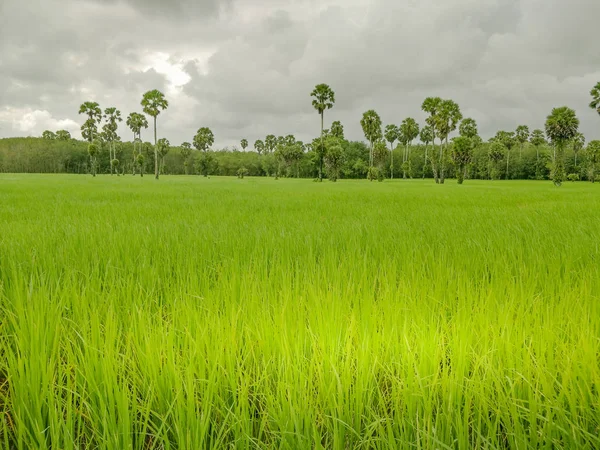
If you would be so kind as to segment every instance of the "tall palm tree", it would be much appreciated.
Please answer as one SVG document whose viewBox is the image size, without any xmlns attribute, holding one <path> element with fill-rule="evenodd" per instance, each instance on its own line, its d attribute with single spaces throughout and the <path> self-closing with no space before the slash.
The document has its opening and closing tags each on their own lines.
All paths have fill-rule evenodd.
<svg viewBox="0 0 600 450">
<path fill-rule="evenodd" d="M 477 124 L 475 120 L 471 118 L 464 118 L 460 124 L 459 128 L 459 132 L 460 136 L 463 136 L 472 139 L 478 135 L 478 129 Z"/>
<path fill-rule="evenodd" d="M 403 161 L 403 176 L 406 180 L 406 172 L 407 168 L 410 164 L 409 157 L 409 148 L 414 140 L 419 136 L 419 126 L 415 119 L 409 117 L 409 118 L 404 119 L 400 127 L 400 137 L 405 146 Z"/>
<path fill-rule="evenodd" d="M 157 90 L 152 90 L 145 93 L 141 102 L 144 113 L 152 117 L 153 117 L 154 127 L 154 145 L 155 167 L 155 179 L 159 180 L 159 158 L 157 144 L 157 117 L 161 111 L 167 109 L 169 105 L 163 93 Z"/>
<path fill-rule="evenodd" d="M 247 139 L 242 139 L 240 143 L 242 150 L 245 151 L 245 150 L 248 146 L 248 142 Z"/>
<path fill-rule="evenodd" d="M 519 155 L 521 161 L 522 157 L 522 153 L 524 145 L 529 140 L 530 136 L 530 132 L 528 126 L 524 125 L 519 125 L 521 126 L 518 126 L 515 133 L 515 137 L 517 141 L 520 145 L 520 151 Z"/>
<path fill-rule="evenodd" d="M 445 145 L 440 145 L 439 163 L 440 167 L 439 172 L 439 183 L 444 185 L 445 175 L 445 151 L 448 147 L 448 142 L 449 136 L 457 127 L 463 117 L 458 104 L 452 100 L 444 100 L 440 103 L 438 113 L 435 122 L 435 128 L 442 144 L 445 138 Z"/>
<path fill-rule="evenodd" d="M 368 172 L 369 179 L 372 179 L 372 171 L 374 164 L 374 143 L 382 139 L 382 132 L 381 128 L 382 124 L 380 117 L 375 110 L 369 110 L 363 114 L 363 116 L 360 122 L 366 139 L 370 142 L 370 153 L 369 174 Z"/>
<path fill-rule="evenodd" d="M 264 152 L 265 148 L 265 145 L 263 141 L 259 139 L 260 140 L 256 140 L 254 144 L 254 147 L 258 154 L 260 155 Z"/>
<path fill-rule="evenodd" d="M 119 122 L 122 122 L 121 113 L 119 110 L 114 107 L 110 107 L 105 109 L 104 118 L 107 122 L 103 129 L 105 133 L 109 147 L 110 158 L 111 168 L 111 176 L 113 173 L 113 167 L 116 163 L 116 149 L 114 144 L 118 137 L 117 132 Z"/>
<path fill-rule="evenodd" d="M 87 140 L 90 143 L 92 143 L 97 134 L 97 125 L 101 122 L 102 116 L 102 110 L 97 102 L 88 102 L 83 103 L 80 107 L 79 114 L 84 114 L 88 116 L 87 120 L 81 128 L 83 138 Z"/>
<path fill-rule="evenodd" d="M 553 181 L 556 186 L 561 186 L 565 174 L 564 165 L 564 149 L 568 142 L 575 138 L 578 132 L 579 125 L 579 121 L 574 110 L 564 106 L 565 107 L 554 108 L 551 113 L 547 118 L 545 126 L 547 135 L 555 146 L 556 150 L 556 156 L 554 166 Z"/>
<path fill-rule="evenodd" d="M 141 128 L 148 128 L 148 121 L 144 115 L 136 112 L 132 112 L 134 113 L 130 113 L 126 120 L 126 124 L 133 133 L 133 167 L 132 172 L 134 176 L 136 172 L 137 160 L 137 154 L 142 152 L 141 145 Z"/>
<path fill-rule="evenodd" d="M 321 150 L 319 156 L 319 181 L 322 181 L 323 170 L 324 148 L 323 134 L 324 126 L 324 111 L 333 107 L 335 103 L 335 92 L 326 84 L 320 84 L 315 87 L 310 96 L 313 97 L 312 105 L 321 116 Z"/>
<path fill-rule="evenodd" d="M 426 169 L 428 154 L 428 146 L 433 140 L 433 129 L 430 125 L 425 125 L 421 130 L 419 138 L 421 142 L 425 145 L 425 151 L 424 158 L 423 173 L 422 177 L 425 178 Z"/>
<path fill-rule="evenodd" d="M 426 120 L 427 125 L 431 128 L 431 140 L 433 147 L 435 146 L 436 130 L 436 125 L 438 113 L 442 102 L 442 99 L 439 97 L 429 97 L 424 100 L 421 110 L 429 114 L 429 116 Z M 435 161 L 435 158 L 432 158 L 432 168 L 434 175 L 435 182 L 439 184 L 438 170 L 438 166 Z"/>
<path fill-rule="evenodd" d="M 393 145 L 396 140 L 398 140 L 400 132 L 398 126 L 391 124 L 386 126 L 384 135 L 386 140 L 390 144 L 391 162 L 391 179 L 393 179 L 394 172 L 393 167 L 394 169 Z"/>
</svg>

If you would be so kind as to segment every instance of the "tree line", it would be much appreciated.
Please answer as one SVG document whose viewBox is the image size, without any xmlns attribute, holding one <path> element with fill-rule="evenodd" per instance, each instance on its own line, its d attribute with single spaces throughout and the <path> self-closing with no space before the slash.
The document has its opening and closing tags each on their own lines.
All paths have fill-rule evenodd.
<svg viewBox="0 0 600 450">
<path fill-rule="evenodd" d="M 442 185 L 449 176 L 461 183 L 466 179 L 551 179 L 557 186 L 566 180 L 597 180 L 600 161 L 600 141 L 587 142 L 579 130 L 579 121 L 574 111 L 567 107 L 554 108 L 546 119 L 545 128 L 531 131 L 527 125 L 520 125 L 513 131 L 501 130 L 485 143 L 479 135 L 476 120 L 463 117 L 459 105 L 451 99 L 432 97 L 423 100 L 422 109 L 428 116 L 421 127 L 414 118 L 407 117 L 398 125 L 389 123 L 384 127 L 379 114 L 374 110 L 365 111 L 360 121 L 366 142 L 348 141 L 344 135 L 344 126 L 337 120 L 325 129 L 325 113 L 335 106 L 335 94 L 329 85 L 319 83 L 311 93 L 312 105 L 320 117 L 320 135 L 310 142 L 298 141 L 293 135 L 281 136 L 269 135 L 250 144 L 246 137 L 240 140 L 241 150 L 213 150 L 215 136 L 209 127 L 201 127 L 190 141 L 173 148 L 166 138 L 158 138 L 157 117 L 170 106 L 163 93 L 155 89 L 144 94 L 141 103 L 143 113 L 132 112 L 125 121 L 133 136 L 132 142 L 122 142 L 117 132 L 122 119 L 120 111 L 113 106 L 102 110 L 96 102 L 84 102 L 78 112 L 87 118 L 81 128 L 83 142 L 72 139 L 67 130 L 45 131 L 40 139 L 0 139 L 0 170 L 6 172 L 39 172 L 98 173 L 143 175 L 153 170 L 156 180 L 163 174 L 186 174 L 239 176 L 309 177 L 321 182 L 325 177 L 334 182 L 340 178 L 364 178 L 382 181 L 387 178 L 431 178 Z M 590 92 L 592 99 L 590 105 L 600 116 L 600 82 Z M 153 123 L 154 143 L 142 141 L 142 130 L 149 128 L 147 115 Z"/>
</svg>

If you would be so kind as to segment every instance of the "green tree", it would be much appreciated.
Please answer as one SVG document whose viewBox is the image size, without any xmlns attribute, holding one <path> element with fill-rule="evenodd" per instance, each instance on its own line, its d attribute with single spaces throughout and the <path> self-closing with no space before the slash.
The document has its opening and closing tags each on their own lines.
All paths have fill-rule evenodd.
<svg viewBox="0 0 600 450">
<path fill-rule="evenodd" d="M 214 143 L 214 137 L 213 133 L 210 129 L 206 127 L 201 127 L 197 132 L 193 140 L 193 144 L 196 149 L 202 152 L 201 157 L 200 165 L 201 169 L 201 173 L 206 177 L 208 176 L 208 170 L 210 166 L 209 162 L 208 150 Z"/>
<path fill-rule="evenodd" d="M 248 142 L 247 139 L 242 139 L 240 143 L 242 150 L 245 151 L 245 150 L 248 146 Z"/>
<path fill-rule="evenodd" d="M 595 86 L 590 92 L 590 94 L 592 98 L 592 100 L 589 106 L 593 109 L 600 115 L 600 82 L 598 82 Z"/>
<path fill-rule="evenodd" d="M 345 140 L 344 133 L 344 128 L 340 121 L 334 121 L 331 126 L 330 134 L 335 137 L 341 140 Z"/>
<path fill-rule="evenodd" d="M 489 167 L 488 165 L 489 175 L 490 179 L 494 180 L 499 178 L 498 174 L 499 172 L 497 166 L 504 156 L 505 152 L 507 152 L 506 146 L 502 142 L 498 140 L 492 140 L 488 148 L 488 155 Z"/>
<path fill-rule="evenodd" d="M 327 149 L 324 158 L 328 177 L 330 181 L 336 182 L 339 177 L 340 170 L 344 163 L 344 153 L 341 140 L 333 135 L 327 138 L 326 147 Z"/>
<path fill-rule="evenodd" d="M 441 105 L 443 101 L 440 97 L 429 97 L 424 100 L 421 110 L 429 114 L 426 120 L 427 125 L 431 128 L 431 142 L 435 148 L 436 129 L 436 125 L 438 120 L 438 116 Z M 439 183 L 439 171 L 438 163 L 436 158 L 431 158 L 432 166 L 435 182 Z"/>
<path fill-rule="evenodd" d="M 163 93 L 155 89 L 147 92 L 143 96 L 141 103 L 144 113 L 153 118 L 154 128 L 154 143 L 155 151 L 154 155 L 155 161 L 155 179 L 159 180 L 159 163 L 157 143 L 157 117 L 162 111 L 168 108 L 169 104 Z"/>
<path fill-rule="evenodd" d="M 593 183 L 596 181 L 598 168 L 600 164 L 600 140 L 596 140 L 589 142 L 589 143 L 586 149 L 588 164 L 588 176 L 589 180 Z"/>
<path fill-rule="evenodd" d="M 164 174 L 165 168 L 165 158 L 168 153 L 170 149 L 170 143 L 166 138 L 162 138 L 158 140 L 157 146 L 158 150 L 158 154 L 161 160 L 161 165 L 160 170 L 162 174 Z"/>
<path fill-rule="evenodd" d="M 277 138 L 273 135 L 271 134 L 265 137 L 264 148 L 267 154 L 271 154 L 274 152 L 277 145 Z"/>
<path fill-rule="evenodd" d="M 460 136 L 453 139 L 452 154 L 452 158 L 455 164 L 458 184 L 463 184 L 464 179 L 467 166 L 471 163 L 473 156 L 473 143 L 472 139 L 466 136 Z"/>
<path fill-rule="evenodd" d="M 583 134 L 581 133 L 577 133 L 573 140 L 573 144 L 574 160 L 575 169 L 577 169 L 577 159 L 579 151 L 580 151 L 584 148 L 585 144 L 585 138 Z"/>
<path fill-rule="evenodd" d="M 514 132 L 498 131 L 494 139 L 495 140 L 501 142 L 505 147 L 507 151 L 506 156 L 507 154 L 506 163 L 506 179 L 508 180 L 510 176 L 509 166 L 510 160 L 510 153 L 512 149 L 517 143 Z"/>
<path fill-rule="evenodd" d="M 90 143 L 88 146 L 88 153 L 90 157 L 92 173 L 93 177 L 96 177 L 97 162 L 98 146 L 94 143 Z"/>
<path fill-rule="evenodd" d="M 458 104 L 452 100 L 444 100 L 440 103 L 437 116 L 435 122 L 435 127 L 437 134 L 442 142 L 441 143 L 439 157 L 439 183 L 443 184 L 445 180 L 445 171 L 446 155 L 448 144 L 449 135 L 455 130 L 462 119 L 462 114 Z M 445 139 L 445 146 L 442 144 Z"/>
<path fill-rule="evenodd" d="M 42 134 L 42 138 L 45 140 L 54 140 L 56 139 L 56 135 L 54 132 L 47 130 L 45 130 Z"/>
<path fill-rule="evenodd" d="M 111 163 L 111 176 L 113 173 L 113 166 L 112 161 L 117 160 L 116 156 L 115 143 L 118 139 L 117 128 L 118 130 L 118 123 L 122 121 L 121 114 L 119 110 L 114 107 L 110 107 L 105 109 L 104 114 L 104 119 L 106 120 L 106 124 L 104 125 L 103 130 L 104 139 L 109 147 L 109 156 Z"/>
<path fill-rule="evenodd" d="M 142 147 L 141 132 L 142 128 L 147 129 L 148 127 L 148 121 L 144 115 L 136 112 L 132 112 L 134 113 L 130 113 L 126 120 L 126 124 L 133 133 L 133 155 L 132 153 L 133 161 L 133 175 L 135 175 L 135 169 L 137 165 L 136 155 L 142 152 Z"/>
<path fill-rule="evenodd" d="M 554 164 L 553 179 L 555 185 L 560 186 L 564 180 L 565 176 L 564 159 L 564 149 L 568 142 L 575 138 L 578 132 L 579 124 L 579 120 L 576 116 L 575 111 L 565 106 L 565 107 L 554 108 L 551 113 L 547 118 L 545 126 L 546 130 L 546 134 L 556 148 L 556 156 Z"/>
<path fill-rule="evenodd" d="M 428 157 L 428 147 L 431 142 L 432 144 L 434 132 L 432 127 L 426 124 L 421 130 L 419 138 L 421 142 L 425 145 L 424 164 L 423 169 L 423 173 L 422 177 L 425 178 L 427 161 Z"/>
<path fill-rule="evenodd" d="M 263 141 L 259 139 L 260 140 L 256 140 L 254 144 L 254 147 L 257 153 L 260 155 L 264 152 L 265 148 L 265 145 Z"/>
<path fill-rule="evenodd" d="M 136 162 L 140 170 L 140 174 L 142 178 L 144 175 L 144 168 L 145 158 L 144 154 L 140 151 L 141 152 L 137 154 L 136 158 Z"/>
<path fill-rule="evenodd" d="M 191 154 L 192 150 L 192 145 L 188 142 L 183 142 L 180 147 L 182 147 L 181 148 L 180 152 L 184 161 L 184 165 L 185 175 L 188 175 L 189 158 Z"/>
<path fill-rule="evenodd" d="M 319 153 L 319 181 L 322 181 L 323 169 L 323 159 L 325 151 L 324 146 L 324 111 L 332 108 L 335 103 L 335 92 L 326 84 L 318 84 L 311 93 L 311 97 L 313 98 L 312 105 L 319 114 L 321 118 L 321 150 Z"/>
<path fill-rule="evenodd" d="M 544 131 L 540 129 L 535 129 L 532 133 L 530 137 L 530 144 L 534 146 L 536 150 L 536 176 L 535 174 L 536 179 L 540 179 L 540 156 L 539 151 L 540 147 L 546 144 L 546 140 L 545 138 Z"/>
<path fill-rule="evenodd" d="M 391 179 L 393 179 L 394 173 L 394 166 L 393 149 L 394 151 L 393 145 L 396 140 L 398 140 L 400 134 L 400 130 L 397 125 L 392 124 L 388 124 L 385 128 L 384 136 L 386 141 L 389 142 L 390 146 L 391 162 L 391 167 L 390 171 L 391 175 Z"/>
<path fill-rule="evenodd" d="M 370 148 L 369 169 L 373 168 L 374 164 L 374 144 L 383 138 L 382 131 L 382 124 L 380 116 L 373 110 L 369 110 L 363 114 L 363 116 L 360 122 L 365 138 L 370 142 Z"/>
<path fill-rule="evenodd" d="M 419 131 L 420 131 L 418 123 L 414 119 L 409 117 L 404 120 L 401 125 L 399 129 L 400 130 L 399 137 L 400 140 L 405 146 L 403 158 L 403 178 L 407 179 L 406 175 L 408 170 L 410 173 L 410 151 L 409 149 L 413 142 L 419 135 Z"/>
<path fill-rule="evenodd" d="M 477 124 L 475 120 L 471 118 L 466 118 L 461 121 L 459 128 L 459 135 L 472 139 L 478 136 L 478 128 Z"/>
<path fill-rule="evenodd" d="M 515 138 L 518 143 L 519 143 L 520 147 L 520 160 L 522 160 L 522 154 L 525 143 L 527 143 L 530 137 L 530 132 L 528 126 L 524 125 L 521 125 L 517 127 L 515 134 Z"/>
<path fill-rule="evenodd" d="M 85 114 L 88 118 L 84 124 L 81 128 L 83 138 L 91 144 L 98 134 L 98 125 L 100 124 L 102 117 L 102 111 L 98 103 L 94 102 L 84 102 L 80 107 L 79 114 Z"/>
<path fill-rule="evenodd" d="M 60 141 L 68 141 L 71 139 L 71 135 L 69 131 L 65 130 L 58 130 L 56 133 L 56 139 Z"/>
</svg>

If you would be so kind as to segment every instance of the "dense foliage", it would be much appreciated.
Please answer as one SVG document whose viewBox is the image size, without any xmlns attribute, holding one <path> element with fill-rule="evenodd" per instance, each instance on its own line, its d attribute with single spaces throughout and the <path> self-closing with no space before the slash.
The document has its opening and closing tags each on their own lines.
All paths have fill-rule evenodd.
<svg viewBox="0 0 600 450">
<path fill-rule="evenodd" d="M 40 138 L 10 138 L 0 140 L 0 172 L 51 173 L 91 173 L 87 144 L 76 140 L 47 140 Z M 250 176 L 274 175 L 277 169 L 277 161 L 274 153 L 260 154 L 253 150 L 241 151 L 224 149 L 215 151 L 208 149 L 207 175 L 237 176 L 237 171 L 244 166 Z M 554 149 L 545 142 L 536 146 L 527 142 L 521 151 L 511 156 L 508 168 L 508 179 L 550 179 Z M 466 165 L 466 179 L 489 179 L 493 169 L 496 179 L 506 179 L 506 158 L 508 151 L 503 146 L 499 157 L 501 162 L 492 165 L 489 157 L 490 143 L 482 143 L 473 148 L 471 161 Z M 369 148 L 365 143 L 340 140 L 343 159 L 339 172 L 339 178 L 365 178 L 369 165 Z M 188 174 L 202 174 L 203 152 L 176 146 L 171 146 L 170 151 L 165 155 L 163 171 L 167 174 L 186 174 L 185 162 L 189 160 L 187 170 Z M 433 147 L 420 144 L 410 147 L 407 178 L 433 178 L 431 164 L 425 164 L 425 150 L 429 155 L 438 153 L 439 146 Z M 318 176 L 318 157 L 313 150 L 302 152 L 294 167 L 281 166 L 281 176 L 314 178 Z M 576 154 L 571 143 L 565 151 L 565 170 L 567 174 L 578 174 L 581 180 L 587 180 L 591 169 L 589 144 L 578 153 L 576 166 Z M 115 142 L 116 158 L 121 161 L 120 173 L 134 173 L 134 144 L 130 142 Z M 404 172 L 402 162 L 406 153 L 406 147 L 399 142 L 394 148 L 394 178 L 402 178 Z M 110 152 L 108 144 L 101 144 L 98 154 L 98 173 L 110 174 Z M 142 145 L 145 150 L 145 173 L 152 173 L 154 169 L 154 152 L 151 143 Z M 450 170 L 446 170 L 448 175 L 455 176 L 456 166 L 450 151 L 447 163 Z M 385 176 L 390 177 L 391 159 L 384 164 Z M 597 162 L 596 175 L 600 168 Z"/>
</svg>

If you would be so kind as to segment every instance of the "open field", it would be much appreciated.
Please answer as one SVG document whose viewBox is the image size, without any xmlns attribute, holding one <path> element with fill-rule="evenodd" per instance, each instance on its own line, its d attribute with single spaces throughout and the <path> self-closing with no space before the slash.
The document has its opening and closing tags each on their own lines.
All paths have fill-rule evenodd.
<svg viewBox="0 0 600 450">
<path fill-rule="evenodd" d="M 213 448 L 343 449 L 600 448 L 600 184 L 568 183 L 558 190 L 549 182 L 509 182 L 469 181 L 462 186 L 421 181 L 315 183 L 305 180 L 166 177 L 157 182 L 148 177 L 31 176 L 0 174 L 0 447 L 12 449 L 190 449 Z"/>
</svg>

